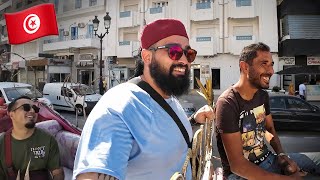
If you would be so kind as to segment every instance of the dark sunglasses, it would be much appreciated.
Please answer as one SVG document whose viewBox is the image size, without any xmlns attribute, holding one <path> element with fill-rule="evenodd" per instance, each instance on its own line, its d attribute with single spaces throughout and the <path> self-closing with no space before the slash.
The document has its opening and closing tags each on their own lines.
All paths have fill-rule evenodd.
<svg viewBox="0 0 320 180">
<path fill-rule="evenodd" d="M 190 63 L 194 61 L 196 57 L 197 53 L 197 51 L 193 49 L 189 48 L 183 49 L 180 45 L 176 44 L 167 44 L 169 45 L 160 46 L 155 48 L 151 48 L 148 50 L 152 50 L 157 51 L 159 49 L 168 49 L 168 56 L 173 60 L 179 60 L 182 56 L 184 53 L 187 58 L 187 61 Z"/>
<path fill-rule="evenodd" d="M 14 111 L 22 107 L 23 107 L 23 109 L 25 112 L 29 112 L 31 109 L 32 107 L 34 109 L 35 113 L 38 113 L 40 109 L 41 108 L 39 108 L 35 105 L 26 104 L 22 104 L 22 105 L 18 107 L 11 111 Z"/>
</svg>

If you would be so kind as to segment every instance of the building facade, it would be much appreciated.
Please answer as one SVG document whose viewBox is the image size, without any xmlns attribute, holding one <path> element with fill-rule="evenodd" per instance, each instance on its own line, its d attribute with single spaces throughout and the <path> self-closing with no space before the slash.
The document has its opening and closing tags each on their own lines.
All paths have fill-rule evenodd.
<svg viewBox="0 0 320 180">
<path fill-rule="evenodd" d="M 125 80 L 132 74 L 134 67 L 136 54 L 139 48 L 139 33 L 145 24 L 159 18 L 175 18 L 181 20 L 187 28 L 191 46 L 198 51 L 198 55 L 196 59 L 192 64 L 190 79 L 191 84 L 191 88 L 197 88 L 195 81 L 195 77 L 199 78 L 203 82 L 212 75 L 213 86 L 215 94 L 220 94 L 231 85 L 237 82 L 240 73 L 238 64 L 240 51 L 243 47 L 252 43 L 263 42 L 270 46 L 275 64 L 275 71 L 278 71 L 278 54 L 277 17 L 277 4 L 276 0 L 192 0 L 188 1 L 182 0 L 107 0 L 107 10 L 115 20 L 113 25 L 114 29 L 108 39 L 108 44 L 115 45 L 107 48 L 107 56 L 116 56 L 116 64 L 112 65 L 112 70 L 119 81 Z M 278 81 L 278 75 L 274 75 L 271 80 L 271 86 L 279 86 Z"/>
<path fill-rule="evenodd" d="M 197 88 L 195 77 L 199 78 L 203 83 L 208 78 L 212 76 L 214 94 L 220 94 L 231 85 L 237 82 L 240 73 L 238 64 L 240 51 L 243 47 L 252 43 L 263 42 L 270 46 L 275 64 L 274 70 L 279 71 L 278 50 L 277 0 L 152 0 L 51 0 L 55 5 L 57 16 L 59 32 L 59 36 L 49 36 L 22 45 L 10 46 L 12 52 L 16 52 L 24 57 L 38 57 L 39 65 L 44 55 L 48 64 L 43 67 L 44 73 L 39 70 L 35 73 L 29 72 L 27 76 L 23 75 L 23 62 L 19 67 L 21 71 L 18 81 L 23 81 L 25 76 L 30 81 L 42 75 L 45 82 L 64 81 L 68 75 L 75 82 L 79 82 L 97 87 L 99 78 L 100 41 L 94 35 L 92 19 L 97 15 L 100 22 L 97 34 L 104 33 L 103 17 L 107 11 L 112 19 L 109 32 L 103 40 L 102 50 L 103 70 L 103 75 L 107 80 L 107 86 L 110 88 L 129 79 L 133 74 L 140 45 L 139 34 L 145 24 L 160 18 L 175 18 L 181 20 L 186 27 L 191 46 L 198 51 L 198 56 L 192 64 L 190 76 L 191 88 Z M 65 60 L 69 62 L 58 66 L 47 59 L 48 57 L 59 60 Z M 271 80 L 271 87 L 280 85 L 279 76 L 275 74 Z"/>
<path fill-rule="evenodd" d="M 281 80 L 281 84 L 284 89 L 288 89 L 289 84 L 293 83 L 297 91 L 300 83 L 304 82 L 305 78 L 312 83 L 320 80 L 320 46 L 319 48 L 320 40 L 320 1 L 306 0 L 302 1 L 296 0 L 282 0 L 278 2 L 278 12 L 279 34 L 279 49 L 280 69 L 285 69 L 295 65 L 304 66 L 306 71 L 300 74 L 293 75 L 289 74 L 282 75 Z M 311 74 L 312 71 L 317 73 Z"/>
</svg>

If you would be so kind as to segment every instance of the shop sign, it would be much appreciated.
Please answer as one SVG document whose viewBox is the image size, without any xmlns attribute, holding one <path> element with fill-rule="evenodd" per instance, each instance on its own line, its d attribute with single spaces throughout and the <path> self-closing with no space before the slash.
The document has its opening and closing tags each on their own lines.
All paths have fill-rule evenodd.
<svg viewBox="0 0 320 180">
<path fill-rule="evenodd" d="M 75 66 L 80 67 L 94 67 L 94 63 L 91 61 L 82 61 L 84 60 L 77 62 L 77 65 Z"/>
<path fill-rule="evenodd" d="M 49 65 L 60 66 L 70 66 L 71 64 L 71 60 L 67 59 L 57 59 L 49 58 Z"/>
<path fill-rule="evenodd" d="M 320 65 L 320 57 L 307 57 L 307 65 Z"/>
<path fill-rule="evenodd" d="M 284 65 L 295 65 L 295 57 L 279 57 L 279 61 L 283 61 L 282 60 L 284 61 Z"/>
</svg>

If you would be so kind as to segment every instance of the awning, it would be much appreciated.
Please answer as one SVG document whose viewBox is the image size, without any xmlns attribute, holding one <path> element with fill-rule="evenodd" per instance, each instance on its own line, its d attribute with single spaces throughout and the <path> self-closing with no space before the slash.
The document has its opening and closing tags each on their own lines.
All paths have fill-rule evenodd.
<svg viewBox="0 0 320 180">
<path fill-rule="evenodd" d="M 48 60 L 46 59 L 39 59 L 35 60 L 28 60 L 26 64 L 28 66 L 44 66 L 48 65 Z"/>
<path fill-rule="evenodd" d="M 301 66 L 293 65 L 295 66 L 291 66 L 285 69 L 278 72 L 275 73 L 281 75 L 286 75 L 303 74 L 320 74 L 320 66 Z"/>
</svg>

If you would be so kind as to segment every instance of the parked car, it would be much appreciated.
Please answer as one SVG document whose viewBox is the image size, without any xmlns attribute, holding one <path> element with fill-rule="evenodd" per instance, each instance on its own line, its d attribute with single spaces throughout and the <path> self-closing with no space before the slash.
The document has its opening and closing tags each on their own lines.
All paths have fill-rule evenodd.
<svg viewBox="0 0 320 180">
<path fill-rule="evenodd" d="M 5 101 L 5 104 L 8 104 L 13 100 L 23 95 L 28 96 L 33 99 L 38 99 L 36 100 L 45 104 L 51 108 L 53 108 L 51 101 L 48 99 L 43 97 L 43 96 L 36 88 L 29 84 L 13 82 L 0 82 L 0 97 L 3 97 Z"/>
<path fill-rule="evenodd" d="M 182 104 L 183 109 L 187 116 L 188 117 L 190 117 L 194 112 L 195 114 L 195 110 L 196 111 L 193 103 L 185 102 L 180 102 L 181 106 Z"/>
<path fill-rule="evenodd" d="M 295 96 L 276 94 L 269 94 L 270 98 L 270 102 L 271 112 L 276 130 L 284 130 L 305 131 L 320 131 L 320 108 L 305 101 Z"/>
<path fill-rule="evenodd" d="M 43 95 L 51 101 L 55 109 L 55 110 L 59 110 L 76 111 L 78 115 L 82 115 L 84 114 L 84 110 L 88 113 L 90 112 L 102 96 L 101 95 L 96 93 L 88 86 L 84 84 L 66 83 L 46 83 L 43 89 Z"/>
</svg>

